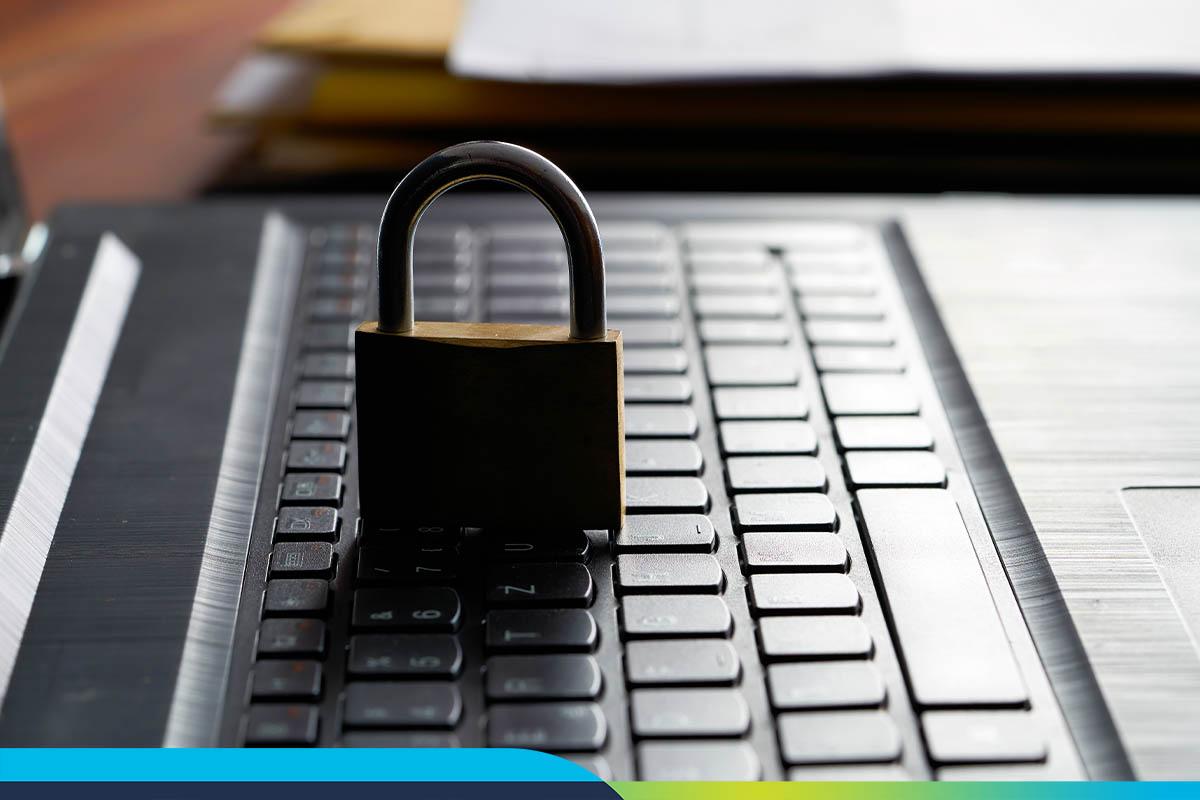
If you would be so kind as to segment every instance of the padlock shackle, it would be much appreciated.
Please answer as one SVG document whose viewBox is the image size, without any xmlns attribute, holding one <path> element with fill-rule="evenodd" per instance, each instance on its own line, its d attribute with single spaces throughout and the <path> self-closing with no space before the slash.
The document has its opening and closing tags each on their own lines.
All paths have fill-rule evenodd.
<svg viewBox="0 0 1200 800">
<path fill-rule="evenodd" d="M 607 333 L 604 259 L 596 221 L 582 193 L 564 172 L 540 154 L 516 145 L 493 141 L 474 141 L 445 148 L 422 161 L 400 181 L 388 200 L 380 223 L 377 254 L 379 297 L 379 330 L 388 333 L 410 332 L 414 327 L 413 252 L 415 232 L 422 215 L 441 194 L 460 184 L 480 180 L 494 180 L 520 188 L 535 196 L 555 219 L 567 245 L 570 294 L 570 338 L 587 340 L 602 339 Z"/>
</svg>

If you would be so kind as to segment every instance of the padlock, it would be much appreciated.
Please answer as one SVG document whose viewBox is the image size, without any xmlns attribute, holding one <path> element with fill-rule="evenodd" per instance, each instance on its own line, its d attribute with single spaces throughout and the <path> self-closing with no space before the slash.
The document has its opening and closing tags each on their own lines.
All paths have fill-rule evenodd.
<svg viewBox="0 0 1200 800">
<path fill-rule="evenodd" d="M 360 508 L 367 530 L 404 530 L 416 525 L 443 524 L 482 528 L 539 530 L 620 529 L 624 514 L 624 455 L 622 341 L 620 332 L 606 328 L 604 262 L 596 221 L 581 192 L 559 168 L 535 152 L 510 144 L 484 141 L 456 145 L 436 153 L 414 168 L 396 187 L 382 214 L 378 242 L 379 320 L 362 323 L 355 332 Z M 570 274 L 571 326 L 481 323 L 413 322 L 413 237 L 423 212 L 447 189 L 474 180 L 495 180 L 526 190 L 539 200 L 556 221 L 566 241 Z"/>
</svg>

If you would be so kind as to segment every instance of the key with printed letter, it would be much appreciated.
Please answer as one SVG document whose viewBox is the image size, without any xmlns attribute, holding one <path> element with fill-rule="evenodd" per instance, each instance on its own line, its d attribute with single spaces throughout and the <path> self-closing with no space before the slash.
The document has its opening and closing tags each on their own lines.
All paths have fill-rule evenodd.
<svg viewBox="0 0 1200 800">
<path fill-rule="evenodd" d="M 397 682 L 375 682 L 371 683 L 352 683 L 347 688 L 345 701 L 344 724 L 349 727 L 431 727 L 452 728 L 457 724 L 462 712 L 462 702 L 457 686 L 447 683 Z"/>
<path fill-rule="evenodd" d="M 571 606 L 586 607 L 591 605 L 594 593 L 592 578 L 586 566 L 574 563 L 511 563 L 492 567 L 488 572 L 486 587 L 486 602 L 492 606 Z"/>
<path fill-rule="evenodd" d="M 559 609 L 551 610 L 521 609 L 488 611 L 485 624 L 485 646 L 489 652 L 590 652 L 596 648 L 598 637 L 597 624 L 589 611 L 578 609 Z"/>
</svg>

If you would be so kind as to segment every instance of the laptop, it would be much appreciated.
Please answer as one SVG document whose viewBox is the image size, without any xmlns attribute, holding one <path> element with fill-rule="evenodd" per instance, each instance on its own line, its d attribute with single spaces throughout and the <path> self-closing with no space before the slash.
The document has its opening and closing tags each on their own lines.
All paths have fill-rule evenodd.
<svg viewBox="0 0 1200 800">
<path fill-rule="evenodd" d="M 183 204 L 73 206 L 58 210 L 5 325 L 0 362 L 0 744 L 12 746 L 522 747 L 558 754 L 609 780 L 967 780 L 1197 777 L 1200 695 L 1186 524 L 1199 470 L 1195 204 L 1183 201 L 592 194 L 606 255 L 609 324 L 624 333 L 627 520 L 621 531 L 370 530 L 358 517 L 353 328 L 375 314 L 374 244 L 383 197 L 225 199 Z M 417 319 L 565 323 L 569 310 L 563 241 L 544 211 L 526 197 L 496 192 L 443 197 L 420 225 L 415 252 Z"/>
</svg>

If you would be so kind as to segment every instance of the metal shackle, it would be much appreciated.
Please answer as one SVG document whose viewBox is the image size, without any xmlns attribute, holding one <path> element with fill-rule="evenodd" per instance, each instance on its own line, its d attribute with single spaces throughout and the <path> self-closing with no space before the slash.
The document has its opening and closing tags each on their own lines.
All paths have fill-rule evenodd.
<svg viewBox="0 0 1200 800">
<path fill-rule="evenodd" d="M 495 180 L 523 189 L 538 199 L 556 221 L 567 246 L 570 295 L 570 338 L 587 340 L 600 339 L 606 335 L 605 274 L 601 244 L 596 221 L 582 193 L 561 169 L 537 153 L 516 145 L 493 141 L 475 141 L 447 147 L 422 161 L 404 177 L 388 199 L 380 224 L 377 255 L 379 298 L 379 330 L 388 333 L 406 333 L 414 327 L 413 251 L 415 231 L 424 212 L 442 193 L 458 185 L 477 180 Z"/>
</svg>

